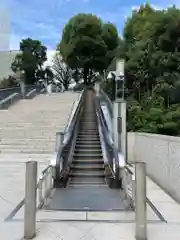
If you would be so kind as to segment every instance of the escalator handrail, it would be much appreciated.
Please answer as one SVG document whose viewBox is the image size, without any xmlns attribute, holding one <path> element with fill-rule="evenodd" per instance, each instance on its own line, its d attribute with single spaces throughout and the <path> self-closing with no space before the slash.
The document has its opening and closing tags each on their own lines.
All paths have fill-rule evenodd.
<svg viewBox="0 0 180 240">
<path fill-rule="evenodd" d="M 112 149 L 114 158 L 113 160 L 114 160 L 113 164 L 115 167 L 115 175 L 116 179 L 120 180 L 119 179 L 119 171 L 120 167 L 118 153 L 117 149 L 116 149 L 112 140 L 109 136 L 110 133 L 105 120 L 104 115 L 101 108 L 99 103 L 97 99 L 96 102 L 96 107 L 98 114 L 101 126 L 104 131 L 102 131 L 103 133 L 104 141 L 108 146 L 109 147 Z"/>
<path fill-rule="evenodd" d="M 57 177 L 60 173 L 62 169 L 60 169 L 60 164 L 62 164 L 62 168 L 64 165 L 65 164 L 60 162 L 62 161 L 62 155 L 63 151 L 68 144 L 69 144 L 72 137 L 73 137 L 74 129 L 76 127 L 79 113 L 80 113 L 82 105 L 81 105 L 84 95 L 84 90 L 83 90 L 77 102 L 76 107 L 74 110 L 74 114 L 73 112 L 72 116 L 70 120 L 70 123 L 67 129 L 66 130 L 65 135 L 66 133 L 66 138 L 62 145 L 59 147 L 56 158 L 56 175 Z"/>
<path fill-rule="evenodd" d="M 97 116 L 99 124 L 98 123 L 99 127 L 99 132 L 101 145 L 102 151 L 103 156 L 105 165 L 107 165 L 111 168 L 109 168 L 111 172 L 111 174 L 114 179 L 116 178 L 115 174 L 113 170 L 113 164 L 109 164 L 110 155 L 106 147 L 106 145 L 103 135 L 102 125 L 101 127 L 99 116 L 97 112 Z"/>
<path fill-rule="evenodd" d="M 65 128 L 64 133 L 67 133 L 68 132 L 70 127 L 75 115 L 75 113 L 80 102 L 82 98 L 83 93 L 84 95 L 84 91 L 84 90 L 80 92 L 82 93 L 80 93 L 77 101 L 74 101 L 71 109 L 71 113 L 69 117 L 68 122 Z"/>
<path fill-rule="evenodd" d="M 68 120 L 68 123 L 65 128 L 64 133 L 64 138 L 63 145 L 66 145 L 71 137 L 71 134 L 76 122 L 76 118 L 78 113 L 80 104 L 84 94 L 84 90 L 83 90 L 80 95 L 78 99 L 78 101 L 74 101 L 71 112 L 71 114 Z"/>
<path fill-rule="evenodd" d="M 100 94 L 105 100 L 106 101 L 108 110 L 110 114 L 111 118 L 113 118 L 113 106 L 112 102 L 107 95 L 101 88 L 100 90 Z"/>
</svg>

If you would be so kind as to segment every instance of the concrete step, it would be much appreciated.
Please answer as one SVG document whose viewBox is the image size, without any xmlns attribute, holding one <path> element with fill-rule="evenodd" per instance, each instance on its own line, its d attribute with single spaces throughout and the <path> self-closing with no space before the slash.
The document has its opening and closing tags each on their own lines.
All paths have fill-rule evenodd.
<svg viewBox="0 0 180 240">
<path fill-rule="evenodd" d="M 0 150 L 3 149 L 14 149 L 12 148 L 19 149 L 52 149 L 55 145 L 53 144 L 49 145 L 51 144 L 46 144 L 42 145 L 44 144 L 40 145 L 36 144 L 33 143 L 32 145 L 28 144 L 23 144 L 25 145 L 19 144 L 20 145 L 14 144 L 1 144 L 0 146 Z"/>
<path fill-rule="evenodd" d="M 41 154 L 46 153 L 51 153 L 52 151 L 52 153 L 54 152 L 50 149 L 17 149 L 13 148 L 15 149 L 0 149 L 0 153 L 9 153 L 7 154 L 16 153 L 30 153 L 28 154 L 35 153 L 40 153 L 38 154 L 43 153 Z"/>
<path fill-rule="evenodd" d="M 48 128 L 50 129 L 42 130 L 37 128 L 35 129 L 23 128 L 23 127 L 21 128 L 8 128 L 1 130 L 0 129 L 0 133 L 11 133 L 13 131 L 14 134 L 25 133 L 37 134 L 37 133 L 46 135 L 52 133 L 53 135 L 55 131 L 56 133 L 56 129 L 52 131 L 52 129 Z"/>
<path fill-rule="evenodd" d="M 32 141 L 32 139 L 10 139 L 12 138 L 8 139 L 0 140 L 0 148 L 4 146 L 6 147 L 7 146 L 11 146 L 11 145 L 19 147 L 17 146 L 55 146 L 55 141 L 48 141 L 45 139 L 36 140 Z"/>
<path fill-rule="evenodd" d="M 55 140 L 55 134 L 51 135 L 52 136 L 48 135 L 50 136 L 46 135 L 47 136 L 43 135 L 38 135 L 38 132 L 37 135 L 24 134 L 20 135 L 21 134 L 17 135 L 13 135 L 13 132 L 12 135 L 8 134 L 7 135 L 5 134 L 0 134 L 0 138 L 1 140 L 6 139 L 22 139 L 27 140 L 25 139 L 31 140 L 35 140 L 33 139 L 39 140 L 46 139 L 47 141 L 52 140 L 52 141 Z"/>
<path fill-rule="evenodd" d="M 41 162 L 50 163 L 51 157 L 52 159 L 52 154 L 50 153 L 19 153 L 15 152 L 17 153 L 0 153 L 0 163 L 3 162 L 7 162 L 5 163 L 12 162 L 21 162 L 34 161 Z"/>
</svg>

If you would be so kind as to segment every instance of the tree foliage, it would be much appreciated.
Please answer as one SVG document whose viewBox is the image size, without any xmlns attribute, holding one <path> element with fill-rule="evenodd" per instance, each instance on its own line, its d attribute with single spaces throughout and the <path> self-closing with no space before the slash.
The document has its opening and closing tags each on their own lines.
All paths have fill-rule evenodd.
<svg viewBox="0 0 180 240">
<path fill-rule="evenodd" d="M 23 39 L 20 43 L 20 53 L 16 55 L 15 59 L 12 64 L 11 68 L 15 73 L 20 70 L 20 71 L 24 71 L 25 79 L 25 83 L 28 84 L 32 84 L 36 82 L 40 74 L 39 72 L 43 73 L 42 72 L 42 68 L 44 63 L 47 59 L 47 48 L 44 46 L 42 44 L 39 40 L 34 40 L 30 38 L 26 38 L 28 39 Z"/>
<path fill-rule="evenodd" d="M 124 38 L 119 47 L 118 56 L 124 57 L 126 61 L 125 70 L 126 76 L 126 97 L 128 105 L 128 131 L 140 131 L 163 134 L 174 135 L 180 135 L 180 75 L 180 10 L 174 6 L 164 10 L 155 10 L 148 4 L 146 4 L 141 6 L 139 10 L 133 12 L 131 17 L 127 21 L 124 27 Z"/>
<path fill-rule="evenodd" d="M 6 78 L 0 79 L 0 89 L 4 89 L 5 88 L 17 86 L 17 84 L 16 79 L 12 76 L 11 75 Z"/>
<path fill-rule="evenodd" d="M 101 19 L 94 15 L 90 14 L 78 14 L 71 18 L 68 23 L 64 27 L 61 41 L 57 48 L 60 52 L 63 59 L 70 68 L 75 69 L 83 69 L 84 80 L 87 85 L 88 81 L 88 77 L 94 71 L 100 72 L 107 68 L 115 54 L 115 51 L 118 45 L 119 41 L 118 33 L 116 28 L 113 24 L 109 23 L 103 23 Z"/>
</svg>

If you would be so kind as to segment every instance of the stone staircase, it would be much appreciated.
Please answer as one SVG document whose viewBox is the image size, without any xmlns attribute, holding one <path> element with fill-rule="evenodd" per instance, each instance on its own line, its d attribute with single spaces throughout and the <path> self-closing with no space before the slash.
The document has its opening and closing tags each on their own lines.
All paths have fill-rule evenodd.
<svg viewBox="0 0 180 240">
<path fill-rule="evenodd" d="M 56 132 L 64 129 L 68 119 L 72 107 L 73 101 L 77 99 L 78 94 L 74 93 L 66 92 L 68 93 L 54 93 L 50 96 L 45 94 L 36 96 L 33 100 L 22 100 L 7 110 L 0 110 L 0 161 L 21 161 L 25 161 L 25 158 L 29 160 L 31 159 L 40 161 L 43 159 L 49 159 L 52 155 L 54 151 L 55 147 L 55 140 Z"/>
</svg>

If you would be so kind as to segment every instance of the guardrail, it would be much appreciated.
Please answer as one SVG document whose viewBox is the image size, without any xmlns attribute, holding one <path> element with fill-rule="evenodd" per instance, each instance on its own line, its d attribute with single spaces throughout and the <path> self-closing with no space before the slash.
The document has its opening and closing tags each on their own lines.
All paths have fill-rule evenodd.
<svg viewBox="0 0 180 240">
<path fill-rule="evenodd" d="M 34 98 L 37 94 L 37 90 L 36 89 L 32 89 L 32 90 L 28 92 L 25 96 L 26 99 L 30 99 Z"/>
<path fill-rule="evenodd" d="M 129 202 L 129 203 L 132 207 L 134 210 L 135 206 L 135 175 L 133 171 L 131 170 L 129 166 L 127 166 L 125 167 L 124 176 L 124 180 L 123 178 L 124 184 L 124 189 L 126 197 L 126 198 Z"/>
<path fill-rule="evenodd" d="M 5 98 L 14 93 L 18 93 L 21 94 L 21 90 L 20 86 L 14 86 L 16 87 L 11 87 L 3 89 L 0 89 L 0 100 L 1 100 Z M 41 92 L 42 89 L 45 89 L 41 87 L 43 86 L 35 85 L 26 85 L 25 88 L 25 94 L 29 93 L 27 92 L 34 90 L 32 89 L 36 89 L 37 92 Z"/>
<path fill-rule="evenodd" d="M 8 109 L 9 106 L 13 104 L 19 100 L 20 100 L 21 97 L 19 93 L 14 93 L 12 94 L 4 99 L 3 98 L 0 102 L 0 109 Z"/>
<path fill-rule="evenodd" d="M 8 109 L 8 107 L 16 102 L 22 98 L 21 94 L 21 90 L 20 87 L 11 87 L 13 88 L 0 89 L 0 109 Z M 31 86 L 26 86 L 26 90 L 25 99 L 31 99 L 37 95 L 37 93 L 44 93 L 45 89 L 41 89 L 43 88 L 41 86 L 33 85 L 29 85 Z"/>
<path fill-rule="evenodd" d="M 0 100 L 2 100 L 15 93 L 19 93 L 20 95 L 21 91 L 20 87 L 12 87 L 10 88 L 0 89 Z"/>
<path fill-rule="evenodd" d="M 50 164 L 42 173 L 42 175 L 40 177 L 37 187 L 38 194 L 37 195 L 37 207 L 40 209 L 44 205 L 46 200 L 48 197 L 50 193 L 52 188 L 53 188 L 53 168 Z"/>
</svg>

